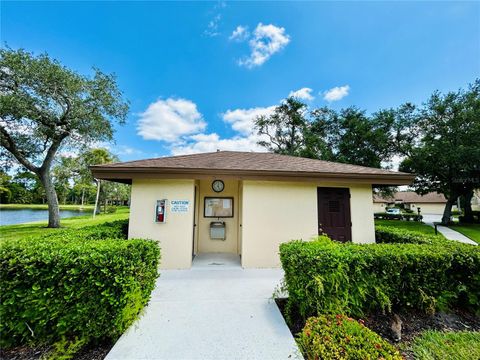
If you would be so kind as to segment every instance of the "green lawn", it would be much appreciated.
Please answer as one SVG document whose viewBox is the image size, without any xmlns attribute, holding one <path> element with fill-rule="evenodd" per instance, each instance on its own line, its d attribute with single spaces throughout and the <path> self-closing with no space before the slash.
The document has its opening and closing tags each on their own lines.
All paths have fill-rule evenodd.
<svg viewBox="0 0 480 360">
<path fill-rule="evenodd" d="M 471 239 L 479 244 L 480 244 L 480 224 L 459 224 L 461 225 L 456 225 L 450 226 L 450 228 L 459 232 Z"/>
<path fill-rule="evenodd" d="M 451 332 L 427 331 L 415 338 L 413 342 L 412 349 L 416 359 L 421 360 L 433 360 L 448 359 L 463 360 L 480 359 L 480 332 Z"/>
<path fill-rule="evenodd" d="M 48 209 L 48 205 L 46 204 L 0 204 L 0 209 Z M 63 210 L 92 210 L 93 212 L 94 206 L 95 205 L 59 205 L 60 209 Z"/>
<path fill-rule="evenodd" d="M 395 220 L 375 220 L 375 225 L 390 226 L 392 227 L 405 229 L 430 235 L 435 235 L 435 231 L 433 227 L 420 222 L 409 221 Z M 444 237 L 439 232 L 438 236 Z"/>
<path fill-rule="evenodd" d="M 80 228 L 86 226 L 101 224 L 101 223 L 118 220 L 128 219 L 129 215 L 129 207 L 119 207 L 115 213 L 111 214 L 101 214 L 93 218 L 92 214 L 88 215 L 62 219 L 61 224 L 62 228 Z M 35 222 L 23 224 L 0 226 L 0 239 L 7 239 L 18 238 L 26 236 L 37 235 L 58 231 L 58 229 L 54 229 L 46 228 L 47 221 L 43 221 L 39 222 Z"/>
</svg>

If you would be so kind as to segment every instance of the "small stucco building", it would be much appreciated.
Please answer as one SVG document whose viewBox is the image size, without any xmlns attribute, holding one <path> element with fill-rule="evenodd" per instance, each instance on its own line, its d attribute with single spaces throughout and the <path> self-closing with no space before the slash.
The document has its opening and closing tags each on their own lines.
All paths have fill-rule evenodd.
<svg viewBox="0 0 480 360">
<path fill-rule="evenodd" d="M 129 227 L 129 238 L 147 238 L 159 241 L 162 249 L 162 267 L 171 269 L 190 268 L 194 255 L 202 253 L 229 253 L 239 255 L 244 268 L 264 268 L 281 266 L 278 255 L 280 243 L 295 239 L 309 240 L 320 233 L 325 233 L 335 240 L 359 243 L 370 243 L 375 241 L 373 216 L 372 185 L 403 185 L 412 183 L 413 175 L 380 169 L 267 153 L 218 151 L 218 152 L 159 158 L 93 166 L 91 170 L 95 178 L 132 184 Z"/>
<path fill-rule="evenodd" d="M 396 193 L 391 197 L 384 197 L 374 196 L 373 200 L 374 204 L 374 212 L 376 213 L 385 212 L 387 207 L 393 207 L 396 205 L 400 205 L 405 209 L 414 211 L 416 214 L 420 208 L 421 214 L 430 215 L 442 215 L 447 201 L 443 194 L 431 192 L 424 195 L 420 195 L 412 191 L 401 191 Z M 456 209 L 455 205 L 454 209 Z"/>
</svg>

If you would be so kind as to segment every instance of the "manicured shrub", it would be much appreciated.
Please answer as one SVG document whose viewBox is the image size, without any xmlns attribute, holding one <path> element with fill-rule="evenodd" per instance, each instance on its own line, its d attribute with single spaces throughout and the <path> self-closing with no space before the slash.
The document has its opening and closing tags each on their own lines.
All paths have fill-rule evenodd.
<svg viewBox="0 0 480 360">
<path fill-rule="evenodd" d="M 387 226 L 377 225 L 375 228 L 375 237 L 377 243 L 401 243 L 422 244 L 426 244 L 433 245 L 438 244 L 442 242 L 452 242 L 447 240 L 440 236 L 424 234 L 406 229 L 398 228 Z"/>
<path fill-rule="evenodd" d="M 297 341 L 304 356 L 307 360 L 329 359 L 372 359 L 399 360 L 403 359 L 398 350 L 374 332 L 363 325 L 363 323 L 355 320 L 344 315 L 321 315 L 317 317 L 312 317 L 308 319 L 304 328 L 297 338 Z"/>
<path fill-rule="evenodd" d="M 68 229 L 59 229 L 58 231 L 52 232 L 42 236 L 43 239 L 50 239 L 58 241 L 63 241 L 67 242 L 73 240 L 81 240 L 85 241 L 111 239 L 127 239 L 128 233 L 128 220 L 118 220 L 97 225 L 83 227 L 76 229 L 66 228 Z M 32 238 L 32 242 L 39 237 L 35 236 Z"/>
<path fill-rule="evenodd" d="M 289 312 L 297 311 L 302 318 L 324 313 L 344 313 L 350 315 L 361 315 L 368 311 L 389 311 L 393 308 L 413 308 L 431 312 L 451 306 L 459 306 L 480 311 L 480 247 L 453 242 L 443 241 L 437 245 L 401 244 L 343 244 L 334 242 L 326 237 L 321 237 L 317 240 L 308 242 L 294 241 L 280 245 L 280 256 L 285 275 L 285 286 L 289 296 L 287 307 Z"/>
<path fill-rule="evenodd" d="M 101 239 L 104 235 L 116 236 L 123 232 L 124 225 L 119 222 L 109 225 L 60 232 L 40 238 L 29 238 L 18 240 L 5 240 L 0 245 L 0 268 L 1 286 L 0 322 L 1 346 L 8 346 L 26 344 L 47 344 L 70 339 L 85 342 L 96 339 L 116 338 L 125 331 L 148 301 L 158 275 L 159 249 L 157 242 L 139 239 Z"/>
<path fill-rule="evenodd" d="M 108 214 L 115 213 L 117 212 L 117 207 L 115 206 L 108 206 L 105 211 L 105 213 L 110 213 Z"/>
<path fill-rule="evenodd" d="M 374 219 L 391 220 L 399 220 L 412 221 L 416 221 L 418 222 L 422 220 L 423 216 L 421 215 L 409 213 L 398 214 L 380 213 L 374 213 Z"/>
</svg>

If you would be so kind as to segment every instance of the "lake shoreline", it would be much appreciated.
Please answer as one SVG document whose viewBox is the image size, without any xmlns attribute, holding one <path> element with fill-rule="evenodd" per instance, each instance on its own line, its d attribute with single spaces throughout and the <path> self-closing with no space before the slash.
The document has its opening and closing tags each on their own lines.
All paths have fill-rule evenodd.
<svg viewBox="0 0 480 360">
<path fill-rule="evenodd" d="M 48 204 L 0 204 L 0 210 L 10 210 L 21 209 L 44 210 L 48 210 Z M 93 211 L 95 205 L 71 205 L 59 205 L 60 210 L 83 211 Z"/>
<path fill-rule="evenodd" d="M 26 224 L 47 221 L 49 216 L 48 213 L 48 207 L 43 205 L 33 206 L 29 204 L 11 204 L 13 205 L 1 206 L 0 209 L 0 226 L 5 226 L 21 224 Z M 72 205 L 68 206 L 64 206 L 60 207 L 60 217 L 61 219 L 73 217 L 92 216 L 93 212 L 93 206 L 86 207 Z"/>
<path fill-rule="evenodd" d="M 69 218 L 61 218 L 61 228 L 47 228 L 47 221 L 39 221 L 28 223 L 6 225 L 0 226 L 0 242 L 5 240 L 16 239 L 55 232 L 68 228 L 80 228 L 86 226 L 91 226 L 112 221 L 128 219 L 129 217 L 129 208 L 125 206 L 118 206 L 116 213 L 99 214 L 94 219 L 91 212 L 87 215 L 82 215 Z"/>
</svg>

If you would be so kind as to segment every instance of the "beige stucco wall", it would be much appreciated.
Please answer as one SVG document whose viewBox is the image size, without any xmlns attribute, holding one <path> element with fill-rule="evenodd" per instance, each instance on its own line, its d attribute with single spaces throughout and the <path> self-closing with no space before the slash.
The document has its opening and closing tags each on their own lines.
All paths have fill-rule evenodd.
<svg viewBox="0 0 480 360">
<path fill-rule="evenodd" d="M 472 199 L 472 210 L 475 211 L 480 211 L 480 190 L 476 190 Z"/>
<path fill-rule="evenodd" d="M 132 186 L 129 238 L 149 238 L 159 241 L 162 251 L 161 267 L 171 269 L 191 267 L 193 234 L 197 231 L 195 248 L 196 252 L 220 252 L 241 253 L 243 267 L 280 267 L 278 252 L 280 243 L 295 239 L 308 240 L 317 235 L 317 187 L 346 187 L 350 189 L 351 198 L 350 202 L 352 225 L 352 240 L 357 243 L 374 242 L 373 208 L 371 187 L 367 185 L 359 185 L 328 183 L 301 183 L 266 181 L 247 181 L 225 180 L 225 190 L 220 194 L 213 193 L 210 180 L 134 180 Z M 204 196 L 234 196 L 234 218 L 226 218 L 227 228 L 227 241 L 209 240 L 209 224 L 213 219 L 203 217 Z M 161 224 L 154 222 L 156 200 L 190 200 L 190 207 L 187 213 L 172 213 L 167 205 L 167 223 Z M 194 188 L 197 187 L 197 203 L 196 230 L 194 230 Z"/>
<path fill-rule="evenodd" d="M 421 210 L 421 214 L 429 214 L 442 215 L 445 208 L 445 204 L 441 203 L 418 203 L 410 205 L 410 209 L 412 210 L 416 213 L 417 213 L 417 209 L 419 206 Z"/>
<path fill-rule="evenodd" d="M 317 235 L 318 228 L 317 205 L 317 187 L 321 186 L 330 187 L 349 187 L 351 196 L 350 204 L 352 223 L 352 241 L 359 243 L 374 242 L 374 229 L 372 195 L 371 185 L 360 185 L 321 183 L 299 183 L 264 181 L 244 181 L 242 190 L 243 194 L 242 213 L 242 266 L 247 267 L 276 267 L 280 266 L 278 251 L 280 243 L 295 239 L 308 240 Z"/>
<path fill-rule="evenodd" d="M 217 252 L 224 253 L 239 253 L 238 244 L 238 235 L 239 201 L 238 197 L 239 189 L 239 181 L 235 180 L 223 180 L 226 188 L 220 193 L 214 192 L 211 187 L 213 180 L 200 180 L 199 193 L 200 194 L 199 201 L 198 236 L 197 253 Z M 204 197 L 233 197 L 233 218 L 204 218 Z M 214 240 L 210 239 L 210 223 L 213 221 L 224 221 L 226 228 L 226 240 Z"/>
<path fill-rule="evenodd" d="M 350 202 L 351 210 L 352 232 L 352 242 L 359 243 L 375 243 L 375 229 L 373 213 L 373 198 L 371 185 L 349 185 L 351 197 Z"/>
<path fill-rule="evenodd" d="M 192 254 L 192 250 L 194 202 L 194 180 L 134 180 L 132 184 L 130 213 L 129 230 L 129 238 L 149 238 L 160 242 L 162 259 L 161 260 L 161 268 L 169 269 L 188 268 L 191 266 Z M 172 213 L 170 210 L 170 203 L 167 207 L 166 217 L 166 223 L 159 224 L 154 221 L 156 201 L 161 199 L 176 200 L 190 200 L 190 206 L 188 212 L 184 213 Z"/>
<path fill-rule="evenodd" d="M 386 210 L 387 204 L 385 203 L 373 203 L 373 211 L 374 213 L 378 213 L 385 212 Z"/>
</svg>

